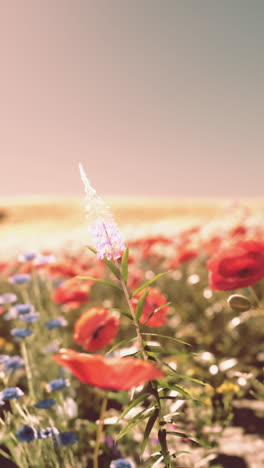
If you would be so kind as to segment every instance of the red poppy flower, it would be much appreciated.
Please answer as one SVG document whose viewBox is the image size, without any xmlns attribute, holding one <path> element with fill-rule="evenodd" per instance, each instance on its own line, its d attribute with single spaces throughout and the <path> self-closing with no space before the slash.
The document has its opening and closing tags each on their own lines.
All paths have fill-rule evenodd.
<svg viewBox="0 0 264 468">
<path fill-rule="evenodd" d="M 155 310 L 168 302 L 165 296 L 156 289 L 154 288 L 149 288 L 149 292 L 146 299 L 143 310 L 140 320 L 141 323 L 145 323 L 151 327 L 158 327 L 163 325 L 167 322 L 168 306 L 164 307 L 156 312 L 154 313 Z M 135 309 L 137 304 L 140 297 L 145 293 L 146 289 L 144 289 L 131 300 L 133 304 Z"/>
<path fill-rule="evenodd" d="M 151 380 L 162 378 L 164 376 L 163 372 L 150 362 L 130 357 L 118 358 L 106 358 L 101 355 L 93 354 L 79 353 L 69 349 L 65 349 L 59 354 L 53 356 L 53 359 L 58 363 L 70 369 L 71 371 L 81 382 L 107 389 L 125 391 Z"/>
<path fill-rule="evenodd" d="M 231 290 L 249 286 L 264 278 L 264 242 L 250 241 L 241 241 L 227 248 L 221 250 L 207 261 L 207 267 L 210 271 L 209 276 L 210 288 L 217 290 Z"/>
<path fill-rule="evenodd" d="M 57 303 L 62 304 L 72 302 L 76 302 L 80 305 L 88 301 L 90 291 L 91 287 L 91 283 L 87 281 L 84 282 L 76 278 L 72 278 L 61 283 L 59 287 L 53 292 L 52 297 L 53 301 Z"/>
<path fill-rule="evenodd" d="M 85 349 L 91 351 L 96 351 L 108 345 L 115 337 L 119 328 L 119 318 L 110 311 L 104 308 L 99 308 L 93 307 L 82 314 L 75 324 L 74 331 L 74 340 Z"/>
<path fill-rule="evenodd" d="M 82 270 L 79 265 L 79 264 L 69 261 L 66 261 L 62 262 L 56 262 L 48 264 L 46 268 L 48 274 L 53 277 L 68 277 L 66 276 L 72 277 L 76 276 L 81 275 L 82 271 Z"/>
<path fill-rule="evenodd" d="M 179 254 L 168 262 L 167 267 L 169 269 L 173 269 L 179 267 L 180 264 L 188 262 L 198 256 L 198 252 L 196 249 L 192 248 L 187 248 L 182 250 L 181 250 Z"/>
<path fill-rule="evenodd" d="M 144 281 L 145 277 L 145 275 L 144 271 L 132 266 L 129 270 L 129 274 L 128 278 L 127 285 L 129 289 L 134 290 L 138 288 L 140 283 Z"/>
<path fill-rule="evenodd" d="M 229 233 L 230 236 L 233 237 L 237 237 L 241 238 L 245 237 L 248 231 L 248 228 L 244 225 L 240 224 L 233 228 L 231 230 Z"/>
</svg>

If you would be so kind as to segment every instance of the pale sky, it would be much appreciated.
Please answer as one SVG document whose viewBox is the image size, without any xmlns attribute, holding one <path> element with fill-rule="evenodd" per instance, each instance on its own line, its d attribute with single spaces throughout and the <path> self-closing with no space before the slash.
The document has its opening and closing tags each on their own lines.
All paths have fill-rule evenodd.
<svg viewBox="0 0 264 468">
<path fill-rule="evenodd" d="M 83 190 L 78 173 L 78 161 L 82 162 L 93 185 L 100 194 L 187 197 L 231 197 L 263 196 L 264 164 L 263 149 L 264 95 L 263 91 L 264 75 L 264 0 L 0 0 L 0 138 L 1 172 L 0 196 L 25 195 L 81 195 Z"/>
</svg>

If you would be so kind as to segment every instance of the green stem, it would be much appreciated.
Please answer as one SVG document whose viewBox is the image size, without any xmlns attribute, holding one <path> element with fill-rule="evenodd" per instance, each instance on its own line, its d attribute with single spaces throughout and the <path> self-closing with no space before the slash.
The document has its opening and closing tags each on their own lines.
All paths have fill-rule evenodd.
<svg viewBox="0 0 264 468">
<path fill-rule="evenodd" d="M 164 426 L 164 421 L 161 412 L 162 409 L 157 386 L 157 382 L 153 381 L 154 382 L 150 382 L 150 386 L 151 392 L 155 399 L 159 410 L 159 425 L 161 429 L 163 435 L 161 447 L 161 452 L 163 456 L 166 468 L 170 468 L 171 464 L 169 452 L 167 446 L 166 435 L 167 437 L 166 429 L 162 427 Z M 121 271 L 120 266 L 116 260 L 115 262 L 117 268 L 118 268 L 120 275 L 120 282 L 132 317 L 136 331 L 140 349 L 143 359 L 146 360 L 148 359 L 147 353 L 144 348 L 144 344 L 140 329 L 139 323 L 136 316 L 133 306 L 131 302 L 129 293 L 125 282 L 122 276 L 122 272 Z"/>
<path fill-rule="evenodd" d="M 142 336 L 140 330 L 139 323 L 138 323 L 134 309 L 130 299 L 128 290 L 122 276 L 120 268 L 117 262 L 116 262 L 118 267 L 120 271 L 120 280 L 124 295 L 129 308 L 130 313 L 132 317 L 133 321 L 136 331 L 140 349 L 143 357 L 146 361 L 147 359 L 147 354 L 144 349 L 144 344 Z"/>
<path fill-rule="evenodd" d="M 260 305 L 260 302 L 258 297 L 252 286 L 249 286 L 248 289 L 250 292 L 253 298 L 257 305 Z"/>
<path fill-rule="evenodd" d="M 98 427 L 96 437 L 94 453 L 93 458 L 93 468 L 99 468 L 99 462 L 98 462 L 100 446 L 101 439 L 103 432 L 104 419 L 105 413 L 107 406 L 107 395 L 105 395 L 102 401 L 101 409 L 99 419 Z"/>
<path fill-rule="evenodd" d="M 35 400 L 35 394 L 33 384 L 33 378 L 30 366 L 29 359 L 26 346 L 25 341 L 22 339 L 20 347 L 21 347 L 21 353 L 25 363 L 25 367 L 28 384 L 29 391 L 29 395 L 32 400 Z"/>
</svg>

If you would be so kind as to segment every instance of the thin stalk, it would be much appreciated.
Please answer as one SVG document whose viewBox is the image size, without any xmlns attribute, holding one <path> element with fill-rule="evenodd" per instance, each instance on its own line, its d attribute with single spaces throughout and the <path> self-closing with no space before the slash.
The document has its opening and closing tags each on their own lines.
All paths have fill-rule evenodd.
<svg viewBox="0 0 264 468">
<path fill-rule="evenodd" d="M 33 384 L 33 378 L 29 362 L 29 360 L 26 345 L 24 340 L 22 339 L 20 347 L 21 347 L 21 353 L 25 363 L 25 367 L 28 384 L 29 390 L 29 394 L 32 400 L 35 400 L 35 394 Z"/>
<path fill-rule="evenodd" d="M 253 298 L 256 303 L 256 304 L 260 306 L 261 305 L 258 297 L 253 287 L 251 286 L 248 287 L 248 288 Z"/>
<path fill-rule="evenodd" d="M 93 460 L 93 468 L 99 468 L 99 460 L 98 462 L 100 446 L 101 439 L 103 432 L 104 419 L 105 413 L 107 406 L 107 395 L 105 395 L 102 401 L 102 402 L 99 419 L 98 427 L 96 437 L 95 447 L 94 451 Z"/>
<path fill-rule="evenodd" d="M 127 303 L 129 308 L 130 313 L 132 317 L 133 321 L 136 331 L 140 349 L 143 357 L 146 361 L 147 359 L 147 354 L 144 349 L 144 345 L 142 336 L 140 330 L 139 324 L 137 320 L 135 312 L 129 296 L 128 290 L 122 276 L 119 264 L 116 261 L 116 265 L 119 269 L 120 273 L 120 281 L 124 294 Z"/>
<path fill-rule="evenodd" d="M 132 317 L 136 331 L 140 349 L 143 359 L 146 360 L 148 359 L 147 354 L 144 348 L 144 344 L 139 325 L 133 306 L 131 302 L 128 290 L 125 282 L 122 276 L 122 272 L 121 271 L 120 266 L 116 260 L 115 263 L 120 273 L 120 282 Z M 169 452 L 167 447 L 166 434 L 166 428 L 160 430 L 163 435 L 161 444 L 161 452 L 163 456 L 166 468 L 171 468 L 171 462 Z M 159 427 L 162 428 L 164 425 L 164 421 L 161 413 L 162 409 L 157 387 L 157 383 L 153 381 L 154 382 L 150 382 L 150 386 L 151 392 L 155 399 L 159 410 L 159 414 L 158 418 L 159 422 Z"/>
<path fill-rule="evenodd" d="M 133 320 L 138 340 L 141 353 L 144 360 L 148 360 L 147 354 L 144 348 L 144 343 L 143 338 L 141 334 L 139 323 L 136 316 L 132 303 L 130 299 L 130 295 L 128 289 L 124 280 L 120 266 L 117 260 L 116 261 L 115 251 L 113 247 L 105 225 L 103 223 L 105 233 L 110 245 L 111 245 L 113 256 L 114 262 L 119 272 L 119 280 L 121 284 L 128 307 Z M 166 432 L 166 428 L 162 429 L 164 425 L 164 421 L 161 412 L 161 404 L 158 393 L 157 388 L 157 382 L 150 382 L 151 393 L 152 393 L 156 401 L 159 412 L 159 424 L 160 428 L 159 433 L 163 436 L 159 438 L 160 440 L 161 452 L 163 456 L 166 468 L 171 468 L 171 462 L 169 452 L 167 447 Z M 94 461 L 94 468 L 100 468 L 97 466 Z"/>
</svg>

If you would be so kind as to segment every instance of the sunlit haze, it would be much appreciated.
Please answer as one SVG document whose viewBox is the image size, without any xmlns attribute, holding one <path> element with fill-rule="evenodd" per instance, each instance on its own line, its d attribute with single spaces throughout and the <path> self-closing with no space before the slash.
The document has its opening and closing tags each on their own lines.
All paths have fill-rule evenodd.
<svg viewBox="0 0 264 468">
<path fill-rule="evenodd" d="M 1 60 L 0 91 L 1 145 L 1 173 L 0 196 L 5 197 L 16 195 L 82 195 L 83 189 L 77 165 L 81 161 L 93 186 L 103 195 L 182 197 L 242 197 L 262 195 L 264 170 L 263 143 L 264 102 L 263 95 L 264 69 L 263 55 L 264 37 L 264 2 L 256 0 L 186 1 L 135 0 L 130 2 L 121 0 L 74 1 L 56 0 L 3 1 L 0 8 L 0 38 Z"/>
</svg>

